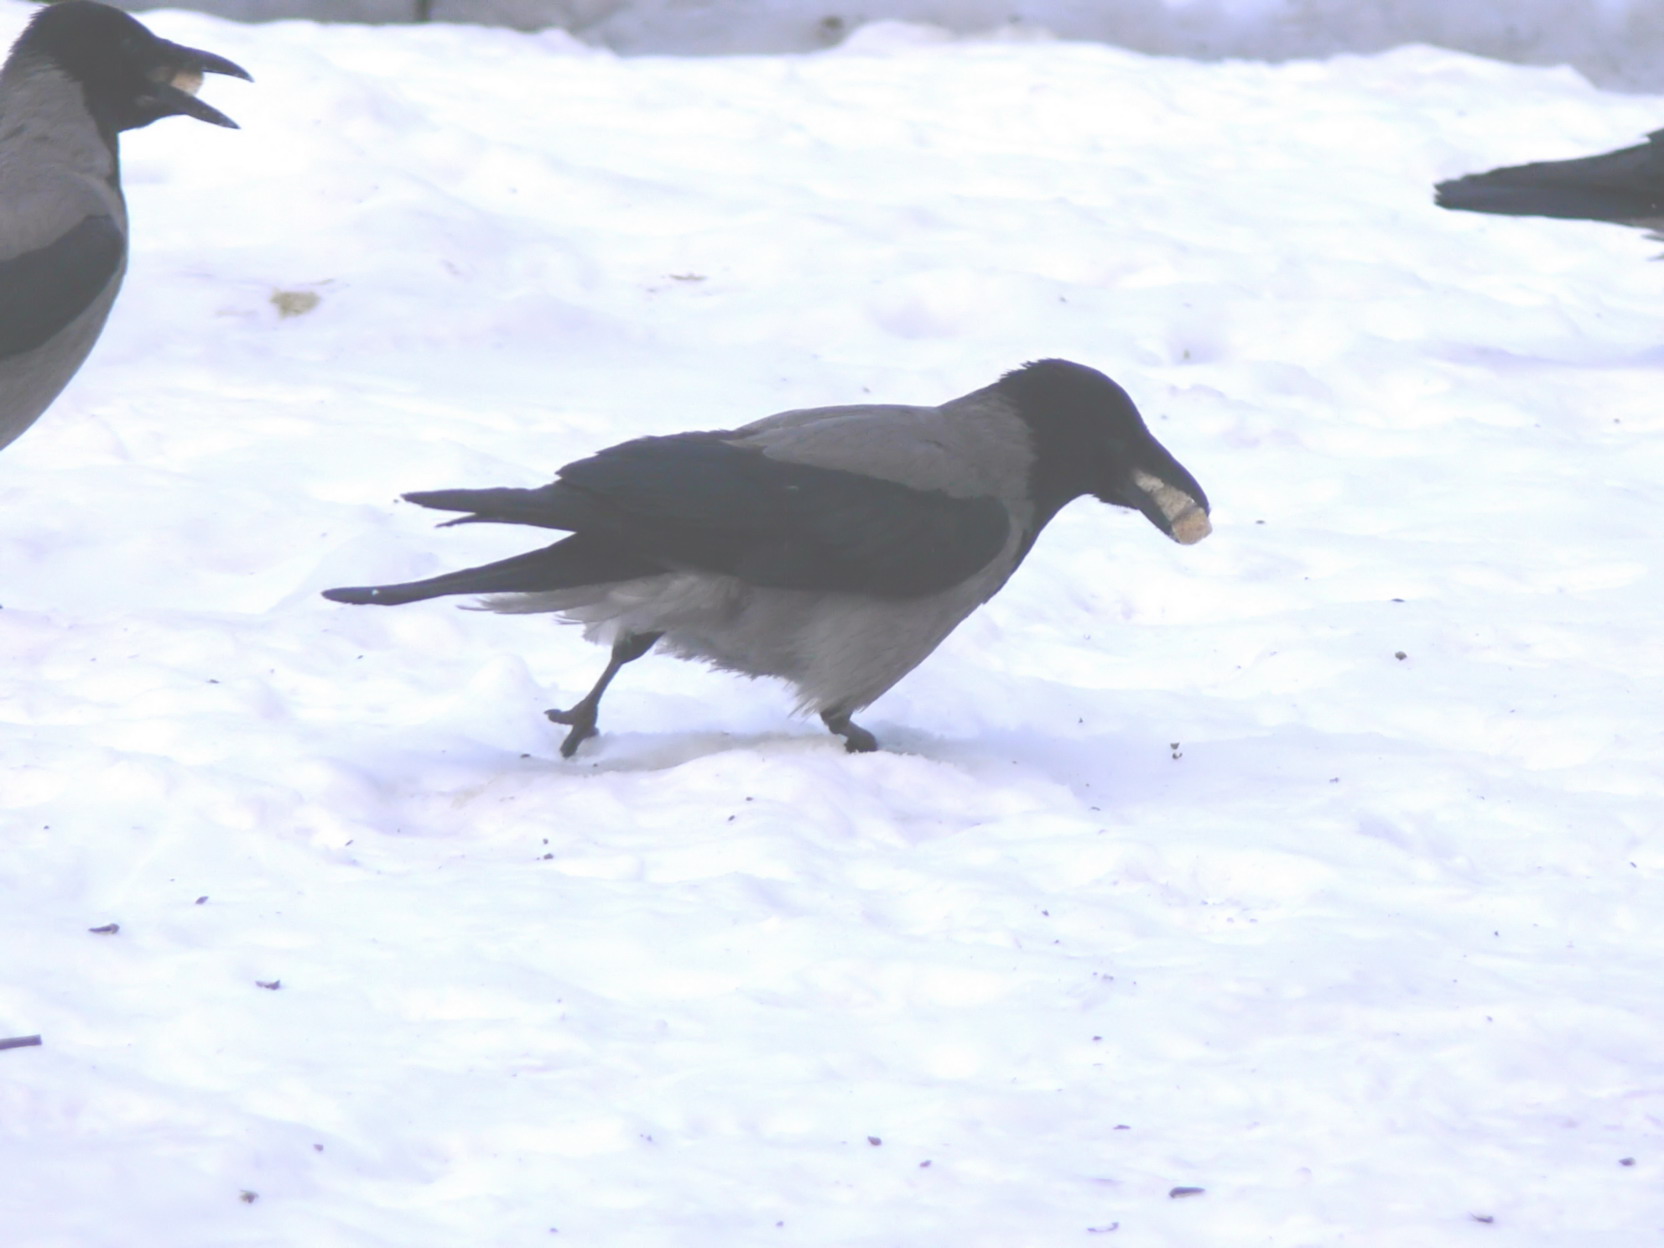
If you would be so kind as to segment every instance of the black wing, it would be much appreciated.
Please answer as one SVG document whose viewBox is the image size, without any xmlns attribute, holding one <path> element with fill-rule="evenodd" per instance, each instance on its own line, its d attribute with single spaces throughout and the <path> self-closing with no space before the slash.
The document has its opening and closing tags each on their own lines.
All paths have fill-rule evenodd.
<svg viewBox="0 0 1664 1248">
<path fill-rule="evenodd" d="M 1664 216 L 1664 130 L 1652 133 L 1647 143 L 1592 157 L 1502 168 L 1441 183 L 1436 187 L 1436 203 L 1443 207 L 1478 212 L 1606 221 L 1622 224 L 1651 224 Z"/>
<path fill-rule="evenodd" d="M 692 433 L 630 441 L 563 468 L 556 483 L 534 490 L 436 491 L 405 496 L 424 506 L 472 513 L 463 521 L 495 521 L 566 530 L 603 544 L 631 561 L 725 573 L 759 587 L 864 593 L 884 597 L 912 597 L 948 590 L 985 566 L 1004 548 L 1011 526 L 1005 507 L 993 498 L 960 498 L 856 473 L 786 462 L 730 444 L 722 434 Z"/>
<path fill-rule="evenodd" d="M 76 319 L 102 292 L 120 269 L 126 245 L 121 231 L 110 215 L 88 216 L 49 245 L 0 261 L 0 359 L 14 357 L 42 346 Z"/>
</svg>

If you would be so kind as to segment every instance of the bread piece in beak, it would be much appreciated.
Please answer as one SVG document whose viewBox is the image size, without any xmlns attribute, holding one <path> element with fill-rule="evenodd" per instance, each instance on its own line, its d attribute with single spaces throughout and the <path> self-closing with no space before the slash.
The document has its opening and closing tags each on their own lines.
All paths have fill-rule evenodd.
<svg viewBox="0 0 1664 1248">
<path fill-rule="evenodd" d="M 214 73 L 252 81 L 252 76 L 235 63 L 211 53 L 160 40 L 163 59 L 151 76 L 156 83 L 154 95 L 165 113 L 181 114 L 227 128 L 240 128 L 228 116 L 197 98 L 206 73 Z"/>
<path fill-rule="evenodd" d="M 1177 542 L 1188 545 L 1198 542 L 1211 533 L 1211 522 L 1202 505 L 1188 493 L 1143 470 L 1135 469 L 1132 475 L 1135 486 L 1146 495 L 1161 519 L 1157 520 L 1156 515 L 1149 516 Z"/>
</svg>

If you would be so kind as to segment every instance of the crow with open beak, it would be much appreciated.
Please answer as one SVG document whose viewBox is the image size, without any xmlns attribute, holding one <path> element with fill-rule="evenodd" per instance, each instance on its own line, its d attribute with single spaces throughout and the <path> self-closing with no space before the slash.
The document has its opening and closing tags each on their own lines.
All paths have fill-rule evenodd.
<svg viewBox="0 0 1664 1248">
<path fill-rule="evenodd" d="M 120 179 L 118 134 L 176 114 L 235 129 L 235 122 L 195 96 L 205 73 L 250 79 L 246 71 L 222 57 L 160 39 L 128 13 L 90 0 L 62 0 L 36 12 L 0 70 L 0 449 L 18 437 L 45 411 L 85 360 L 99 336 L 120 287 L 127 264 L 128 220 Z"/>
<path fill-rule="evenodd" d="M 450 594 L 486 595 L 487 609 L 511 613 L 549 612 L 585 626 L 588 638 L 612 646 L 611 661 L 587 697 L 548 718 L 570 727 L 560 751 L 567 758 L 595 731 L 600 698 L 619 669 L 661 642 L 670 653 L 748 675 L 782 677 L 853 753 L 877 748 L 873 735 L 850 720 L 931 653 L 956 626 L 1004 585 L 1055 513 L 1082 495 L 1138 511 L 1177 543 L 1194 544 L 1211 532 L 1208 500 L 1194 478 L 1152 437 L 1126 392 L 1097 370 L 1056 358 L 1028 364 L 984 388 L 939 406 L 859 405 L 787 411 L 733 430 L 638 438 L 569 465 L 541 489 L 440 490 L 404 496 L 422 506 L 468 514 L 448 523 L 503 522 L 564 531 L 572 535 L 539 551 L 410 584 L 328 590 L 324 597 L 344 603 L 394 605 Z"/>
</svg>

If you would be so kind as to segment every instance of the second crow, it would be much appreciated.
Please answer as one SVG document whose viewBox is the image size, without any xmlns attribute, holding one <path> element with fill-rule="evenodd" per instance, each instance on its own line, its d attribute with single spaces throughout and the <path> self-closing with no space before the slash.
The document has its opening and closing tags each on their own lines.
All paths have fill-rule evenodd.
<svg viewBox="0 0 1664 1248">
<path fill-rule="evenodd" d="M 550 612 L 585 626 L 587 638 L 612 647 L 611 659 L 589 695 L 548 717 L 570 728 L 560 750 L 568 758 L 595 731 L 600 698 L 619 669 L 660 643 L 673 654 L 751 676 L 776 676 L 795 684 L 801 710 L 811 710 L 855 752 L 876 749 L 874 736 L 850 720 L 931 653 L 959 623 L 1003 586 L 1058 510 L 1081 495 L 1140 512 L 1165 535 L 1189 545 L 1210 533 L 1207 498 L 1193 477 L 1152 437 L 1128 395 L 1102 372 L 1054 358 L 1029 364 L 977 391 L 938 406 L 859 405 L 787 411 L 730 431 L 686 433 L 632 440 L 566 466 L 544 488 L 438 490 L 404 496 L 422 506 L 468 514 L 450 524 L 489 521 L 561 530 L 572 535 L 538 551 L 409 584 L 328 590 L 324 596 L 340 603 L 395 605 L 451 594 L 487 594 L 484 607 L 506 613 Z"/>
</svg>

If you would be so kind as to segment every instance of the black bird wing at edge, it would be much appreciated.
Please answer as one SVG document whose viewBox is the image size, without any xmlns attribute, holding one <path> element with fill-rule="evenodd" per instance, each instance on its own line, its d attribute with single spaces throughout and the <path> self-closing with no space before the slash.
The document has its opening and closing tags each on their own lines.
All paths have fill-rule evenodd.
<svg viewBox="0 0 1664 1248">
<path fill-rule="evenodd" d="M 1622 224 L 1649 224 L 1664 216 L 1664 129 L 1650 134 L 1646 143 L 1595 156 L 1506 167 L 1443 182 L 1436 187 L 1436 203 L 1444 208 L 1499 214 L 1607 221 Z"/>
<path fill-rule="evenodd" d="M 421 506 L 469 513 L 453 523 L 499 522 L 565 530 L 575 535 L 544 550 L 410 585 L 327 591 L 332 600 L 387 604 L 455 593 L 537 592 L 687 569 L 726 574 L 758 587 L 908 598 L 945 591 L 983 569 L 1005 546 L 1011 529 L 1007 510 L 994 498 L 962 498 L 861 474 L 782 461 L 730 443 L 723 434 L 690 433 L 628 441 L 561 469 L 557 482 L 538 489 L 445 490 L 406 495 Z"/>
</svg>

